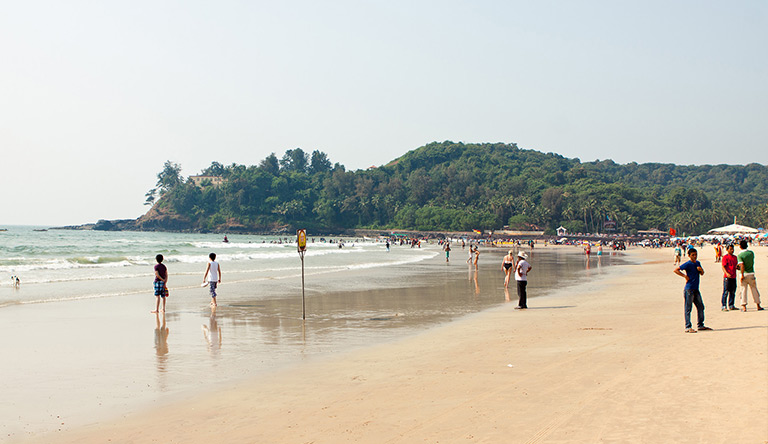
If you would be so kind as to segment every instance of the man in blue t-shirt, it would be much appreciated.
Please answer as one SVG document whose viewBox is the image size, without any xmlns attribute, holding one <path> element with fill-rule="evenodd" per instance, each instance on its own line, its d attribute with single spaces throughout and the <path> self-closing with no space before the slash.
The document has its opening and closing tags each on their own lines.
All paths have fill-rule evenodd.
<svg viewBox="0 0 768 444">
<path fill-rule="evenodd" d="M 704 325 L 704 306 L 699 289 L 700 276 L 705 274 L 701 264 L 697 259 L 698 254 L 696 248 L 690 248 L 687 253 L 690 260 L 675 268 L 674 273 L 686 279 L 686 283 L 684 289 L 684 307 L 685 333 L 695 333 L 698 331 L 693 329 L 690 318 L 692 310 L 692 305 L 695 305 L 697 310 L 697 326 L 700 331 L 713 330 Z"/>
</svg>

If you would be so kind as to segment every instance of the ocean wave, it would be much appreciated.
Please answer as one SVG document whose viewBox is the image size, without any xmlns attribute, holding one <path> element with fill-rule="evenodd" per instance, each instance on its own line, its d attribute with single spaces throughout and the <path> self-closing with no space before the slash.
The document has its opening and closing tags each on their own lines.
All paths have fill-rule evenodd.
<svg viewBox="0 0 768 444">
<path fill-rule="evenodd" d="M 18 260 L 13 263 L 0 266 L 0 272 L 11 273 L 51 270 L 87 269 L 92 268 L 100 269 L 105 268 L 119 268 L 131 266 L 137 266 L 146 265 L 149 263 L 143 260 L 138 262 L 132 261 L 126 257 L 82 257 L 62 259 L 34 260 Z"/>
<path fill-rule="evenodd" d="M 136 266 L 149 266 L 155 263 L 153 256 L 108 256 L 93 255 L 66 258 L 46 259 L 24 257 L 0 261 L 0 273 L 15 273 L 46 270 L 92 269 L 117 268 Z M 291 250 L 278 252 L 239 252 L 219 255 L 219 260 L 223 262 L 228 261 L 239 261 L 256 260 L 261 261 L 276 260 L 296 257 L 298 252 Z M 208 262 L 208 255 L 179 254 L 171 252 L 165 256 L 165 263 L 203 264 Z M 307 252 L 307 257 L 313 257 L 334 254 L 343 254 L 358 253 L 364 251 L 355 249 L 339 249 L 320 251 L 316 250 Z"/>
<path fill-rule="evenodd" d="M 252 243 L 230 242 L 226 243 L 222 242 L 208 242 L 203 241 L 199 242 L 192 242 L 188 244 L 191 246 L 200 249 L 234 249 L 239 248 L 248 249 L 279 248 L 285 246 L 292 246 L 289 244 L 259 243 Z M 295 249 L 295 244 L 292 245 Z"/>
<path fill-rule="evenodd" d="M 296 242 L 281 243 L 261 242 L 246 243 L 240 242 L 211 242 L 201 241 L 199 242 L 193 242 L 189 243 L 190 246 L 201 249 L 210 249 L 214 250 L 221 249 L 235 249 L 239 248 L 244 249 L 285 249 L 287 248 L 295 250 L 297 246 Z M 338 243 L 315 242 L 307 244 L 308 250 L 315 248 L 330 249 L 338 249 Z M 345 248 L 357 247 L 362 245 L 371 246 L 376 245 L 376 243 L 366 242 L 344 242 Z"/>
<path fill-rule="evenodd" d="M 374 262 L 366 262 L 351 264 L 321 265 L 311 266 L 305 266 L 305 271 L 321 274 L 325 272 L 335 272 L 345 270 L 367 269 L 371 268 L 412 264 L 433 258 L 439 254 L 438 251 L 433 253 L 422 254 L 415 256 L 411 256 L 398 260 L 394 260 Z M 300 268 L 300 264 L 296 264 L 296 266 L 236 270 L 228 271 L 228 274 L 268 273 L 273 272 L 295 271 Z"/>
<path fill-rule="evenodd" d="M 72 263 L 82 265 L 105 265 L 129 263 L 130 265 L 130 260 L 126 257 L 121 256 L 117 257 L 101 256 L 86 256 L 84 257 L 77 257 L 66 259 Z"/>
</svg>

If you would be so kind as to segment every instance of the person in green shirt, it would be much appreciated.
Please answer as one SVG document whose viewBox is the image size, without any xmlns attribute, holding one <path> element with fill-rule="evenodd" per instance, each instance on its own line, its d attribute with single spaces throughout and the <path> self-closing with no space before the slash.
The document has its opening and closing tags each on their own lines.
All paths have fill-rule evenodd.
<svg viewBox="0 0 768 444">
<path fill-rule="evenodd" d="M 740 294 L 741 312 L 747 312 L 747 288 L 751 290 L 752 296 L 758 311 L 763 310 L 760 304 L 760 294 L 757 288 L 754 270 L 754 252 L 748 249 L 748 243 L 744 240 L 740 240 L 740 246 L 741 252 L 737 255 L 738 265 L 740 272 L 741 289 Z"/>
</svg>

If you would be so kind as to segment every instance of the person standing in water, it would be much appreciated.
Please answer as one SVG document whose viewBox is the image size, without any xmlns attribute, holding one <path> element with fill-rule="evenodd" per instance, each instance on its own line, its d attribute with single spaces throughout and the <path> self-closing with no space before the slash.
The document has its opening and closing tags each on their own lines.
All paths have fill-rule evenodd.
<svg viewBox="0 0 768 444">
<path fill-rule="evenodd" d="M 515 264 L 514 252 L 513 250 L 509 250 L 507 255 L 503 259 L 501 270 L 505 272 L 504 288 L 507 288 L 509 283 L 510 277 L 513 272 L 513 268 Z"/>
<path fill-rule="evenodd" d="M 154 283 L 154 294 L 156 298 L 156 307 L 153 313 L 165 312 L 166 304 L 166 299 L 169 293 L 167 288 L 168 272 L 167 267 L 162 263 L 164 259 L 163 254 L 157 254 L 156 259 L 157 264 L 154 267 L 155 278 Z M 160 310 L 160 303 L 162 299 L 162 310 Z"/>
<path fill-rule="evenodd" d="M 527 254 L 524 252 L 519 252 L 518 255 L 519 259 L 515 268 L 515 278 L 517 283 L 517 287 L 519 302 L 516 309 L 527 309 L 527 274 L 532 270 L 532 266 L 527 261 Z"/>
<path fill-rule="evenodd" d="M 449 262 L 450 251 L 451 251 L 450 245 L 450 241 L 448 241 L 447 238 L 444 244 L 444 249 L 446 257 L 446 262 Z"/>
<path fill-rule="evenodd" d="M 219 283 L 221 283 L 221 271 L 219 263 L 216 260 L 216 253 L 210 253 L 209 256 L 210 260 L 208 264 L 203 278 L 204 284 L 207 282 L 212 300 L 211 303 L 212 308 L 217 306 L 217 302 L 216 300 L 217 294 L 216 290 Z"/>
</svg>

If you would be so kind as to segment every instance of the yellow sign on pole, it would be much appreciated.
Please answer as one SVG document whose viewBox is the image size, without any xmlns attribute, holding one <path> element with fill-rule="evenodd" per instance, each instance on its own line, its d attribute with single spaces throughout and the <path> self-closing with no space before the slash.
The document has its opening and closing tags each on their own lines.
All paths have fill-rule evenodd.
<svg viewBox="0 0 768 444">
<path fill-rule="evenodd" d="M 298 229 L 300 230 L 297 230 L 297 241 L 298 251 L 305 251 L 306 249 L 306 230 L 302 229 Z"/>
</svg>

